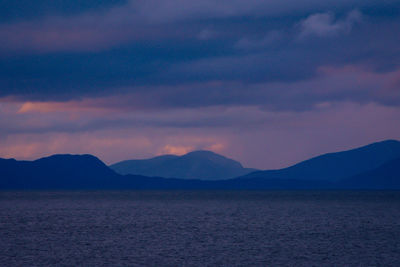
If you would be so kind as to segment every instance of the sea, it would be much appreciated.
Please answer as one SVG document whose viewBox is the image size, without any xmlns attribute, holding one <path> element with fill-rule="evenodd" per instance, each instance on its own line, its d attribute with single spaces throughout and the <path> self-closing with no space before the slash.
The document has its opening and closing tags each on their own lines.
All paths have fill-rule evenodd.
<svg viewBox="0 0 400 267">
<path fill-rule="evenodd" d="M 112 191 L 80 191 L 26 192 L 0 192 L 0 266 L 400 266 L 400 191 L 383 191 Z"/>
</svg>

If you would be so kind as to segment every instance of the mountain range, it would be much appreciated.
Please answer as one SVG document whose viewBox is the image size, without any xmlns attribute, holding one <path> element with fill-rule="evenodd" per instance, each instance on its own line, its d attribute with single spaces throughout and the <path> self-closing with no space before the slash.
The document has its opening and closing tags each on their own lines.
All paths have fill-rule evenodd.
<svg viewBox="0 0 400 267">
<path fill-rule="evenodd" d="M 153 176 L 169 178 L 192 179 L 213 180 L 217 180 L 233 178 L 257 171 L 256 169 L 244 168 L 241 163 L 210 151 L 193 151 L 182 156 L 170 155 L 164 155 L 148 159 L 136 160 L 128 160 L 119 162 L 109 166 L 112 169 L 118 173 L 124 175 L 128 174 L 148 176 L 155 177 Z"/>
<path fill-rule="evenodd" d="M 210 180 L 192 179 L 196 175 L 195 168 L 191 169 L 190 175 L 183 176 L 184 179 L 155 177 L 128 174 L 124 175 L 116 172 L 93 155 L 55 155 L 32 161 L 20 161 L 13 159 L 0 159 L 0 190 L 95 190 L 146 189 L 150 190 L 171 189 L 233 189 L 237 190 L 246 189 L 254 190 L 273 189 L 393 189 L 400 190 L 400 141 L 388 140 L 351 150 L 326 154 L 301 162 L 290 167 L 278 170 L 257 171 L 235 178 L 219 180 Z M 230 166 L 235 171 L 245 169 L 230 159 L 209 152 L 201 151 L 191 153 L 201 158 L 205 155 L 206 159 L 210 157 L 223 164 L 217 166 Z M 177 160 L 182 157 L 172 156 L 168 156 L 164 158 Z M 216 179 L 221 177 L 208 176 L 209 179 Z M 207 172 L 201 172 L 202 175 L 211 173 Z"/>
<path fill-rule="evenodd" d="M 400 157 L 400 142 L 395 140 L 387 140 L 385 141 L 373 143 L 362 147 L 350 150 L 333 153 L 324 154 L 301 162 L 289 167 L 277 170 L 256 171 L 240 178 L 286 179 L 313 180 L 337 181 L 368 171 L 372 170 L 393 159 Z"/>
</svg>

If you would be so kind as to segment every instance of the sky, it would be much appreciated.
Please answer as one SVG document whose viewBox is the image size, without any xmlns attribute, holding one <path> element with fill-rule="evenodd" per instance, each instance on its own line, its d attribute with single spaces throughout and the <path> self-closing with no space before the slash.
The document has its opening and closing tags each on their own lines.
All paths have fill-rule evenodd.
<svg viewBox="0 0 400 267">
<path fill-rule="evenodd" d="M 92 154 L 109 164 L 128 159 L 146 158 L 163 154 L 183 154 L 198 149 L 211 150 L 240 161 L 244 166 L 262 169 L 281 168 L 320 154 L 349 149 L 387 139 L 400 139 L 400 0 L 395 0 L 263 0 L 221 0 L 217 1 L 167 0 L 36 0 L 0 1 L 0 157 L 30 160 L 57 153 Z"/>
</svg>

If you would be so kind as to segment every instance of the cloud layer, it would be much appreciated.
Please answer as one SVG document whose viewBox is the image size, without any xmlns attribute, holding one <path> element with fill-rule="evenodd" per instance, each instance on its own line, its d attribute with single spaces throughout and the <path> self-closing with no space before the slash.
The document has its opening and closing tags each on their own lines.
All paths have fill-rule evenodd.
<svg viewBox="0 0 400 267">
<path fill-rule="evenodd" d="M 325 1 L 309 0 L 300 2 L 292 0 L 246 1 L 192 1 L 182 0 L 160 1 L 86 1 L 82 7 L 70 1 L 41 0 L 34 3 L 23 0 L 19 5 L 6 0 L 0 3 L 0 151 L 0 157 L 32 158 L 49 153 L 93 153 L 110 162 L 125 158 L 151 156 L 163 153 L 181 153 L 195 149 L 211 149 L 240 159 L 249 166 L 261 168 L 283 166 L 319 153 L 352 147 L 384 138 L 400 138 L 397 118 L 400 108 L 400 36 L 397 32 L 400 21 L 400 3 L 394 0 L 378 1 Z"/>
</svg>

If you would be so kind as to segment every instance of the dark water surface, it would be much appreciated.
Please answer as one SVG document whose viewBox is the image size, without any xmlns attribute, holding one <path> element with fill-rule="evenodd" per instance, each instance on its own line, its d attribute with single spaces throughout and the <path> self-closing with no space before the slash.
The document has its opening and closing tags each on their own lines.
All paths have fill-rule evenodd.
<svg viewBox="0 0 400 267">
<path fill-rule="evenodd" d="M 400 192 L 207 192 L 133 192 L 0 192 L 0 266 L 400 266 Z"/>
</svg>

